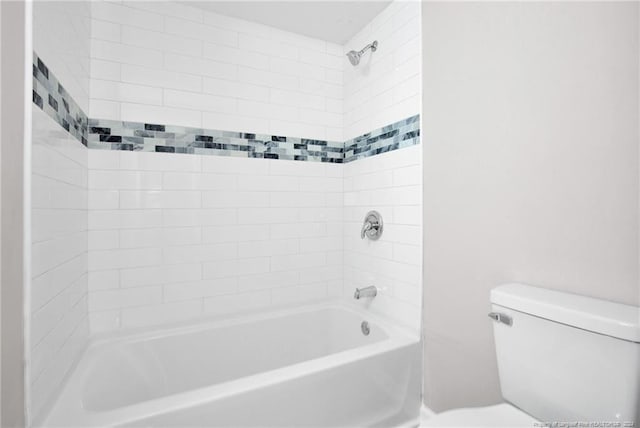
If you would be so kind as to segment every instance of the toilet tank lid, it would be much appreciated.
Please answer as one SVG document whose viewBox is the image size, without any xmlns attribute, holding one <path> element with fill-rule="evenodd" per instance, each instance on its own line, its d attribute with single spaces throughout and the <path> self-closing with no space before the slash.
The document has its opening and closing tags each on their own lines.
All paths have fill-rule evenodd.
<svg viewBox="0 0 640 428">
<path fill-rule="evenodd" d="M 622 304 L 584 296 L 541 288 L 518 283 L 509 283 L 497 287 L 491 290 L 490 298 L 492 303 L 501 306 L 549 320 L 621 339 L 640 343 L 640 307 Z"/>
</svg>

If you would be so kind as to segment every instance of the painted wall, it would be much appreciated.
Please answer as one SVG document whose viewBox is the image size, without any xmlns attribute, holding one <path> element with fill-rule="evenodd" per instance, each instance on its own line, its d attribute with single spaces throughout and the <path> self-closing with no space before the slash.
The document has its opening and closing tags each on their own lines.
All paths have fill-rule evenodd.
<svg viewBox="0 0 640 428">
<path fill-rule="evenodd" d="M 44 111 L 33 104 L 31 177 L 32 187 L 31 232 L 32 236 L 31 257 L 30 318 L 29 336 L 30 340 L 29 378 L 31 419 L 36 425 L 55 397 L 66 375 L 86 345 L 88 335 L 87 212 L 87 191 L 88 169 L 87 148 L 68 132 L 46 112 L 51 112 L 50 100 L 44 96 Z M 33 6 L 33 49 L 49 67 L 50 77 L 54 75 L 81 108 L 88 108 L 89 71 L 89 4 L 82 2 L 35 2 Z M 64 108 L 59 102 L 58 109 Z"/>
<path fill-rule="evenodd" d="M 429 125 L 424 128 L 424 142 L 425 402 L 438 411 L 454 407 L 483 405 L 501 402 L 489 310 L 489 290 L 503 282 L 514 281 L 630 304 L 640 304 L 638 265 L 639 178 L 638 173 L 638 3 L 428 3 L 423 8 L 423 113 Z"/>
<path fill-rule="evenodd" d="M 90 117 L 95 118 L 169 124 L 204 128 L 342 141 L 342 70 L 344 59 L 341 46 L 245 21 L 210 13 L 176 2 L 132 2 L 116 3 L 100 1 L 92 3 L 92 49 L 91 102 Z"/>
<path fill-rule="evenodd" d="M 30 82 L 26 78 L 29 70 L 26 66 L 30 53 L 30 41 L 26 34 L 24 24 L 30 12 L 26 2 L 0 2 L 0 89 L 1 93 L 0 121 L 1 135 L 0 156 L 1 204 L 0 243 L 1 261 L 0 292 L 1 306 L 0 357 L 1 361 L 0 386 L 0 425 L 10 427 L 24 426 L 26 418 L 25 406 L 26 390 L 24 383 L 25 368 L 24 364 L 25 356 L 24 288 L 29 279 L 25 277 L 25 248 L 28 244 L 25 234 L 24 187 L 25 170 L 28 166 L 24 158 L 24 142 L 29 136 L 24 124 L 28 117 L 30 102 L 25 96 L 25 86 Z"/>
<path fill-rule="evenodd" d="M 325 163 L 160 153 L 143 153 L 91 150 L 89 181 L 90 312 L 92 332 L 135 326 L 164 323 L 201 316 L 226 315 L 252 309 L 323 299 L 342 294 L 342 165 Z"/>
</svg>

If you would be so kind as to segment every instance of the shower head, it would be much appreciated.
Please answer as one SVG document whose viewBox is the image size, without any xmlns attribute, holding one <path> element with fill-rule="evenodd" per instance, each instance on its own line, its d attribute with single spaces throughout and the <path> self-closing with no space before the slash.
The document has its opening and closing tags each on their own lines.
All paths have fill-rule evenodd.
<svg viewBox="0 0 640 428">
<path fill-rule="evenodd" d="M 354 66 L 358 65 L 358 62 L 359 64 L 361 54 L 358 52 L 352 50 L 346 54 L 351 64 Z"/>
<path fill-rule="evenodd" d="M 349 51 L 346 55 L 353 66 L 355 66 L 359 64 L 361 57 L 367 49 L 371 49 L 372 52 L 376 52 L 378 43 L 379 42 L 375 41 L 369 44 L 359 51 L 355 51 L 353 50 Z"/>
</svg>

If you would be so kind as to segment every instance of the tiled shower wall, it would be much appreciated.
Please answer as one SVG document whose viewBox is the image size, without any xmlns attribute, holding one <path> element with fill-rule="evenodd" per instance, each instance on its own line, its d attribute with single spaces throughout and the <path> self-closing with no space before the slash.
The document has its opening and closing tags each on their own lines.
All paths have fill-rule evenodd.
<svg viewBox="0 0 640 428">
<path fill-rule="evenodd" d="M 89 306 L 92 332 L 161 323 L 213 314 L 222 315 L 260 307 L 352 294 L 353 286 L 376 284 L 382 291 L 371 308 L 419 329 L 419 273 L 415 261 L 421 249 L 409 235 L 421 233 L 414 216 L 422 201 L 415 198 L 420 145 L 341 165 L 303 161 L 268 160 L 182 154 L 89 150 Z M 412 36 L 418 32 L 418 22 L 406 17 L 414 12 L 415 5 L 394 3 L 343 49 L 348 50 L 374 36 L 381 44 L 376 56 L 354 69 L 342 55 L 342 47 L 243 21 L 200 12 L 180 4 L 93 2 L 90 118 L 136 121 L 343 141 L 420 113 L 413 96 L 420 91 L 413 66 Z M 379 208 L 388 223 L 384 236 L 377 242 L 360 241 L 358 235 L 365 212 Z M 377 106 L 364 123 L 353 118 L 363 114 L 357 101 Z M 342 127 L 342 95 L 353 111 L 343 116 L 360 127 Z M 374 94 L 377 87 L 386 88 L 387 101 Z M 218 63 L 210 62 L 213 48 Z M 229 69 L 229 75 L 211 75 Z M 343 74 L 352 80 L 343 86 Z"/>
<path fill-rule="evenodd" d="M 207 12 L 176 2 L 120 2 L 92 1 L 92 64 L 90 117 L 95 118 L 166 124 L 234 131 L 342 141 L 342 109 L 343 63 L 342 46 L 253 23 Z"/>
<path fill-rule="evenodd" d="M 377 285 L 381 292 L 369 305 L 372 310 L 389 316 L 419 332 L 420 325 L 422 285 L 421 269 L 422 249 L 421 245 L 422 175 L 422 144 L 358 160 L 344 165 L 344 223 L 344 266 L 345 296 L 349 297 L 354 287 Z M 345 46 L 345 51 L 361 47 L 375 39 L 380 43 L 375 54 L 365 56 L 358 67 L 352 67 L 345 61 L 344 107 L 345 139 L 353 137 L 420 112 L 421 85 L 420 72 L 421 61 L 420 18 L 420 2 L 394 2 L 377 16 L 350 41 Z M 359 233 L 366 212 L 373 209 L 379 211 L 385 223 L 385 231 L 379 241 L 360 240 Z"/>
<path fill-rule="evenodd" d="M 262 307 L 314 300 L 340 295 L 342 291 L 342 165 L 324 163 L 177 154 L 91 150 L 90 154 L 89 197 L 90 297 L 91 325 L 93 333 L 117 328 L 163 323 L 206 315 L 224 315 Z"/>
<path fill-rule="evenodd" d="M 30 340 L 30 353 L 27 368 L 29 398 L 28 411 L 30 418 L 36 425 L 58 392 L 65 376 L 84 348 L 89 333 L 87 295 L 87 176 L 87 148 L 51 117 L 55 115 L 54 105 L 60 113 L 64 107 L 57 83 L 46 78 L 41 69 L 39 78 L 56 92 L 51 101 L 40 91 L 43 97 L 41 105 L 33 104 L 32 175 L 32 232 L 31 285 L 28 292 L 30 308 L 30 327 L 27 336 Z M 85 112 L 88 107 L 90 14 L 89 5 L 83 2 L 38 2 L 33 3 L 33 36 L 34 50 L 53 71 L 64 86 L 65 97 L 71 97 Z"/>
<path fill-rule="evenodd" d="M 421 3 L 416 1 L 395 1 L 379 14 L 343 47 L 345 53 L 351 50 L 357 50 L 376 39 L 379 43 L 376 53 L 366 53 L 357 67 L 351 66 L 349 62 L 343 59 L 344 73 L 344 132 L 344 138 L 349 139 L 414 115 L 419 114 L 421 107 L 420 95 L 421 91 L 420 71 L 421 65 L 420 13 Z"/>
<path fill-rule="evenodd" d="M 90 308 L 93 331 L 157 323 L 203 315 L 230 313 L 261 306 L 353 294 L 353 287 L 374 283 L 382 289 L 372 308 L 418 329 L 420 304 L 419 243 L 412 235 L 421 233 L 415 215 L 420 209 L 418 146 L 341 165 L 190 155 L 91 151 L 90 202 Z M 416 4 L 393 3 L 343 48 L 248 22 L 196 11 L 183 5 L 164 3 L 159 8 L 140 3 L 130 4 L 94 3 L 91 117 L 208 127 L 220 129 L 319 138 L 355 137 L 419 113 L 419 29 Z M 389 224 L 382 239 L 374 243 L 362 241 L 358 237 L 363 215 L 370 209 L 380 209 Z M 368 42 L 373 36 L 381 45 L 370 61 L 366 56 L 358 68 L 351 67 L 342 52 Z M 353 110 L 344 117 L 359 127 L 342 127 L 342 94 Z M 179 104 L 170 104 L 178 91 L 185 99 Z M 323 111 L 341 116 L 329 123 Z M 317 124 L 301 119 L 307 111 Z M 378 266 L 371 271 L 365 254 Z M 176 32 L 188 24 L 197 30 Z M 250 107 L 264 102 L 262 113 Z M 370 196 L 375 193 L 391 197 L 383 200 Z M 230 72 L 225 75 L 211 76 L 220 69 Z M 371 113 L 365 122 L 353 119 Z M 133 99 L 143 92 L 152 97 Z M 173 59 L 182 54 L 180 66 Z M 351 83 L 343 86 L 343 74 Z M 342 287 L 343 274 L 349 283 Z M 222 92 L 209 94 L 213 87 Z"/>
</svg>

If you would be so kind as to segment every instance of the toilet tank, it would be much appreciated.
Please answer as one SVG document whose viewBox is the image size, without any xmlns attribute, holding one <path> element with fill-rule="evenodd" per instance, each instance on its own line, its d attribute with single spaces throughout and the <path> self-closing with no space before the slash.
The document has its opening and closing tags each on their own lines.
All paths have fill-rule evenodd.
<svg viewBox="0 0 640 428">
<path fill-rule="evenodd" d="M 491 297 L 494 334 L 501 389 L 504 399 L 543 422 L 586 422 L 603 424 L 590 426 L 640 426 L 640 308 L 521 284 L 506 284 L 491 290 Z M 610 422 L 617 425 L 605 425 Z"/>
</svg>

